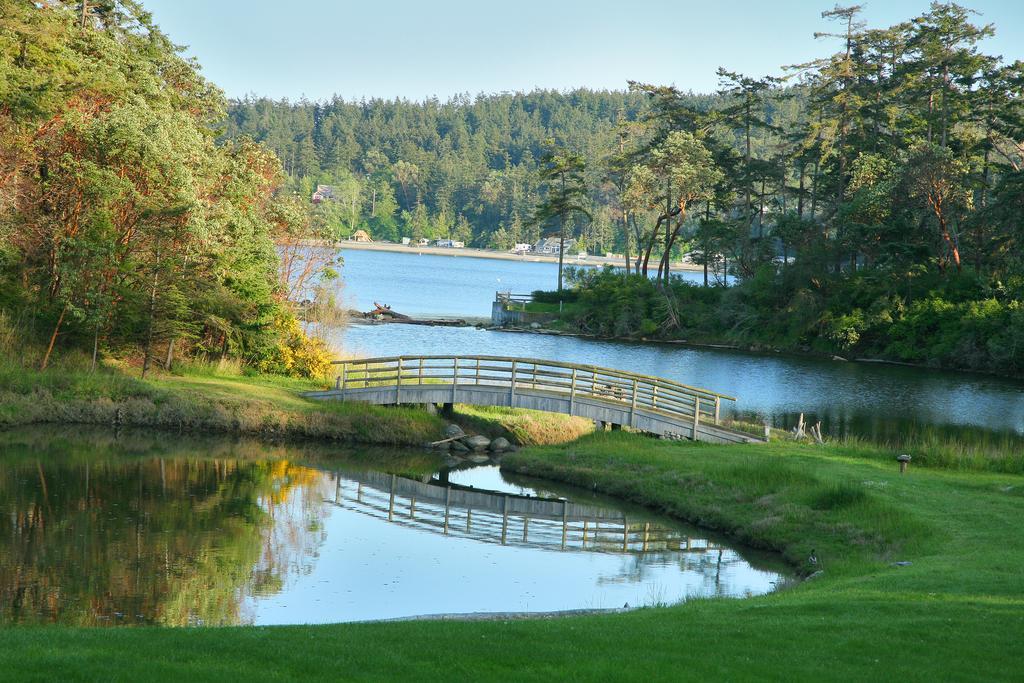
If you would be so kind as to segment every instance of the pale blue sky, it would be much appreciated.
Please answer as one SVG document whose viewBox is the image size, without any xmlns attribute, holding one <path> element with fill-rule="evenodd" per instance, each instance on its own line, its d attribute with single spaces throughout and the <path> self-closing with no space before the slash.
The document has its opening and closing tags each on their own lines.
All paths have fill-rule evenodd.
<svg viewBox="0 0 1024 683">
<path fill-rule="evenodd" d="M 276 97 L 324 99 L 336 94 L 350 99 L 399 96 L 417 100 L 436 95 L 444 100 L 453 94 L 578 87 L 622 89 L 630 79 L 702 91 L 715 90 L 717 66 L 753 75 L 777 74 L 781 65 L 801 62 L 826 54 L 835 46 L 825 39 L 815 40 L 812 33 L 831 29 L 819 14 L 834 5 L 834 0 L 703 0 L 518 0 L 502 3 L 477 0 L 175 0 L 143 0 L 159 25 L 201 62 L 205 74 L 234 98 L 249 93 Z M 1024 0 L 959 0 L 982 14 L 977 23 L 995 23 L 998 34 L 984 48 L 1009 59 L 1024 59 Z M 868 0 L 864 17 L 870 26 L 888 26 L 926 11 L 928 0 Z"/>
</svg>

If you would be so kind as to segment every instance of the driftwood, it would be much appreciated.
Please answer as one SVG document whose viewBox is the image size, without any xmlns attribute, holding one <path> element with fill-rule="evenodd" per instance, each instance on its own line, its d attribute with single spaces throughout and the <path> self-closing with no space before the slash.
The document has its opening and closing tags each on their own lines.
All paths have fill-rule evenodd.
<svg viewBox="0 0 1024 683">
<path fill-rule="evenodd" d="M 809 430 L 811 435 L 818 444 L 823 445 L 825 442 L 821 430 L 821 422 L 819 421 L 813 426 Z"/>
<path fill-rule="evenodd" d="M 365 314 L 368 317 L 374 317 L 378 316 L 387 317 L 400 320 L 410 320 L 409 316 L 393 311 L 389 305 L 383 305 L 375 301 L 374 302 L 375 309 Z"/>
<path fill-rule="evenodd" d="M 802 439 L 806 436 L 805 431 L 804 414 L 800 413 L 798 424 L 793 430 L 794 439 L 798 440 Z"/>
</svg>

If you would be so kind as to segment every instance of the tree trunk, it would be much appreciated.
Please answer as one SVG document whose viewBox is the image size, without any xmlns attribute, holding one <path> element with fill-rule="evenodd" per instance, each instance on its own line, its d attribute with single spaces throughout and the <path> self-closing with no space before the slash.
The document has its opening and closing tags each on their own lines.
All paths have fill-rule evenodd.
<svg viewBox="0 0 1024 683">
<path fill-rule="evenodd" d="M 172 366 L 175 343 L 176 340 L 173 336 L 169 341 L 164 366 L 166 371 L 170 371 Z"/>
<path fill-rule="evenodd" d="M 46 369 L 54 347 L 54 345 L 67 310 L 67 304 L 65 304 L 61 312 L 53 330 L 47 349 L 41 364 L 40 370 L 42 371 Z"/>
<path fill-rule="evenodd" d="M 98 353 L 98 343 L 100 332 L 100 325 L 98 322 L 94 331 L 94 342 L 93 347 L 91 367 L 91 371 L 95 371 L 97 367 Z"/>
</svg>

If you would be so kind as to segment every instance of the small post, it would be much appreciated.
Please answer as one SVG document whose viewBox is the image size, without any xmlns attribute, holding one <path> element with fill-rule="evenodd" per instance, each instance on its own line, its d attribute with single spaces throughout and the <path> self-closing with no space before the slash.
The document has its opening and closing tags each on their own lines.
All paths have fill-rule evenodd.
<svg viewBox="0 0 1024 683">
<path fill-rule="evenodd" d="M 908 454 L 902 454 L 896 457 L 899 464 L 899 471 L 901 475 L 906 473 L 908 465 L 911 460 L 911 456 Z"/>
<path fill-rule="evenodd" d="M 513 359 L 511 367 L 510 387 L 509 404 L 510 407 L 514 407 L 516 379 L 517 361 Z"/>
<path fill-rule="evenodd" d="M 342 363 L 340 380 L 341 384 L 340 388 L 343 392 L 346 388 L 347 372 L 347 363 Z"/>
<path fill-rule="evenodd" d="M 656 410 L 657 406 L 658 386 L 656 382 L 655 383 L 651 386 L 653 387 L 652 400 L 652 405 Z"/>
<path fill-rule="evenodd" d="M 764 433 L 764 438 L 765 442 L 769 442 L 771 434 L 770 431 L 771 429 L 768 421 L 765 421 L 763 425 Z"/>
<path fill-rule="evenodd" d="M 574 404 L 574 400 L 576 388 L 577 378 L 577 368 L 572 368 L 569 404 L 569 415 L 573 415 Z"/>
<path fill-rule="evenodd" d="M 720 411 L 721 399 L 720 395 L 715 397 L 714 414 L 714 422 L 716 425 L 720 424 Z"/>
<path fill-rule="evenodd" d="M 692 440 L 696 441 L 697 440 L 700 412 L 701 398 L 695 395 L 694 402 L 693 427 Z"/>
<path fill-rule="evenodd" d="M 478 385 L 480 384 L 480 360 L 477 356 L 475 366 L 476 364 L 475 373 L 475 384 Z"/>
<path fill-rule="evenodd" d="M 424 360 L 422 356 L 418 360 L 418 385 L 423 385 L 423 366 Z"/>
<path fill-rule="evenodd" d="M 397 363 L 397 379 L 395 393 L 395 403 L 400 405 L 400 390 L 402 382 L 403 358 L 399 356 Z"/>
<path fill-rule="evenodd" d="M 637 404 L 638 388 L 638 378 L 633 378 L 632 394 L 630 416 L 630 426 L 635 428 L 635 413 Z"/>
<path fill-rule="evenodd" d="M 458 379 L 459 365 L 459 360 L 456 356 L 453 361 L 453 374 L 452 395 L 452 399 L 451 403 L 454 404 L 456 401 L 456 395 Z"/>
</svg>

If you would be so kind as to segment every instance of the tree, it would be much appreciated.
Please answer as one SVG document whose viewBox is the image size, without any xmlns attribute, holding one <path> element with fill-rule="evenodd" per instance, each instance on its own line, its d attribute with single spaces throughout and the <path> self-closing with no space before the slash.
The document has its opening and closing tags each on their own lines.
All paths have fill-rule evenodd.
<svg viewBox="0 0 1024 683">
<path fill-rule="evenodd" d="M 587 191 L 584 180 L 585 163 L 582 157 L 578 154 L 564 150 L 556 150 L 552 142 L 541 160 L 540 180 L 545 184 L 545 195 L 536 207 L 533 218 L 534 224 L 543 225 L 553 221 L 557 222 L 559 239 L 558 284 L 558 291 L 563 290 L 563 266 L 567 225 L 574 215 L 578 215 L 588 220 L 591 216 L 586 206 Z"/>
</svg>

